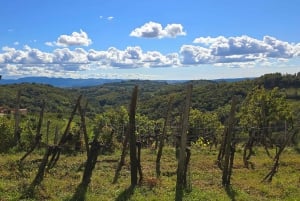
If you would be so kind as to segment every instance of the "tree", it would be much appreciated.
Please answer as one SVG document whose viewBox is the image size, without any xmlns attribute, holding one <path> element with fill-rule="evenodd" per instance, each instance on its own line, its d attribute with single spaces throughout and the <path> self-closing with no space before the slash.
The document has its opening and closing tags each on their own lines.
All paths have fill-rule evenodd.
<svg viewBox="0 0 300 201">
<path fill-rule="evenodd" d="M 117 108 L 110 108 L 104 112 L 100 114 L 97 115 L 95 119 L 96 124 L 100 123 L 106 126 L 112 127 L 110 128 L 113 129 L 115 133 L 115 135 L 118 141 L 121 142 L 125 134 L 125 128 L 128 123 L 129 118 L 127 109 L 123 106 L 121 106 Z"/>
<path fill-rule="evenodd" d="M 271 90 L 267 90 L 263 87 L 255 87 L 247 96 L 243 103 L 241 107 L 240 117 L 240 121 L 239 123 L 245 133 L 248 133 L 249 137 L 248 141 L 245 146 L 244 151 L 244 163 L 248 168 L 248 161 L 253 153 L 252 147 L 255 143 L 263 145 L 269 156 L 268 147 L 275 145 L 277 143 L 283 142 L 284 135 L 282 131 L 283 131 L 293 126 L 292 110 L 290 106 L 285 98 L 284 94 L 280 93 L 279 88 L 274 88 Z"/>
<path fill-rule="evenodd" d="M 14 139 L 13 132 L 14 127 L 13 126 L 12 127 L 13 121 L 5 117 L 1 117 L 0 115 L 0 153 L 8 151 L 14 144 Z"/>
<path fill-rule="evenodd" d="M 217 113 L 213 112 L 203 112 L 199 110 L 195 109 L 191 109 L 190 114 L 189 120 L 190 126 L 190 130 L 189 134 L 192 139 L 196 138 L 198 140 L 200 137 L 200 140 L 207 144 L 213 145 L 217 145 L 217 143 L 224 128 L 220 121 L 219 121 Z"/>
</svg>

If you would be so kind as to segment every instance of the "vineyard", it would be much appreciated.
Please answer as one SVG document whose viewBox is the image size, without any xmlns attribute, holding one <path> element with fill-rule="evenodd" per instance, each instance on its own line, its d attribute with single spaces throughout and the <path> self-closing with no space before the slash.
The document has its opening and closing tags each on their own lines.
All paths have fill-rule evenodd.
<svg viewBox="0 0 300 201">
<path fill-rule="evenodd" d="M 99 109 L 93 111 L 92 98 L 88 96 L 91 92 L 73 88 L 69 94 L 73 96 L 69 104 L 66 96 L 62 97 L 64 108 L 60 108 L 59 112 L 51 111 L 50 103 L 45 94 L 35 97 L 36 106 L 22 114 L 25 99 L 30 102 L 25 94 L 28 88 L 24 87 L 16 91 L 14 100 L 6 104 L 11 109 L 2 109 L 5 113 L 0 117 L 1 141 L 0 200 L 177 200 L 297 200 L 300 196 L 299 192 L 300 182 L 299 135 L 300 121 L 298 113 L 299 109 L 297 88 L 293 86 L 284 91 L 279 87 L 256 85 L 255 82 L 246 81 L 240 88 L 251 87 L 251 90 L 237 90 L 237 84 L 227 85 L 204 83 L 186 83 L 178 86 L 167 86 L 169 90 L 165 90 L 159 85 L 150 85 L 155 89 L 160 88 L 161 97 L 147 89 L 129 82 L 127 88 L 121 89 L 123 95 L 122 104 L 117 106 L 102 97 L 98 98 Z M 214 103 L 203 102 L 199 93 L 204 97 L 203 88 L 216 88 L 214 96 L 218 95 L 216 86 L 235 90 L 227 92 L 226 100 L 216 99 Z M 148 107 L 152 98 L 161 100 L 152 105 L 152 112 Z M 107 93 L 108 89 L 102 88 L 101 91 Z M 200 109 L 206 104 L 207 110 Z M 129 94 L 123 91 L 131 89 Z"/>
</svg>

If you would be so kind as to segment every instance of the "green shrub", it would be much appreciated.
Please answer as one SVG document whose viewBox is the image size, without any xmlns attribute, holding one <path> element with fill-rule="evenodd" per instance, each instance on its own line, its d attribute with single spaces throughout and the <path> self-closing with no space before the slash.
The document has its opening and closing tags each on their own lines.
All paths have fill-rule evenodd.
<svg viewBox="0 0 300 201">
<path fill-rule="evenodd" d="M 5 117 L 0 117 L 0 153 L 7 152 L 14 144 L 13 127 L 10 125 L 12 125 L 10 121 L 10 120 Z"/>
</svg>

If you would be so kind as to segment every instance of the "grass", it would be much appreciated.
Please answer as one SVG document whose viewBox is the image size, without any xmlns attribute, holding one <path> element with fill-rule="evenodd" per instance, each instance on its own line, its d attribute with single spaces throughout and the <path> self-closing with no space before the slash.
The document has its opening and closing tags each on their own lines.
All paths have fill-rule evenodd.
<svg viewBox="0 0 300 201">
<path fill-rule="evenodd" d="M 247 169 L 243 167 L 241 150 L 237 149 L 230 188 L 224 189 L 221 184 L 221 172 L 215 164 L 218 152 L 217 150 L 210 151 L 205 148 L 201 149 L 192 149 L 192 153 L 189 178 L 190 186 L 190 192 L 184 192 L 183 201 L 215 200 L 263 200 L 286 200 L 295 201 L 300 200 L 300 158 L 298 153 L 292 149 L 288 149 L 282 154 L 279 170 L 271 183 L 262 183 L 261 180 L 268 172 L 272 165 L 272 160 L 260 149 L 256 149 L 256 154 L 251 160 L 255 165 L 255 169 Z M 176 174 L 177 162 L 175 156 L 175 150 L 167 146 L 164 150 L 161 162 L 161 167 L 162 175 L 158 180 L 155 175 L 155 165 L 156 153 L 148 149 L 142 149 L 142 165 L 144 177 L 144 181 L 133 190 L 129 188 L 130 184 L 130 178 L 129 159 L 126 157 L 126 163 L 121 172 L 119 180 L 116 184 L 112 184 L 112 181 L 116 167 L 116 162 L 107 162 L 107 159 L 119 159 L 120 152 L 112 155 L 100 155 L 93 173 L 92 179 L 87 191 L 86 200 L 90 201 L 97 200 L 115 200 L 148 201 L 163 200 L 167 201 L 174 200 L 175 196 Z M 33 198 L 26 200 L 69 200 L 72 196 L 81 180 L 83 171 L 78 169 L 86 158 L 85 153 L 74 156 L 62 155 L 56 166 L 46 174 L 42 183 L 36 190 Z M 0 200 L 4 201 L 19 200 L 22 194 L 35 177 L 39 163 L 38 159 L 43 157 L 37 153 L 30 155 L 26 160 L 22 169 L 18 168 L 16 161 L 21 157 L 23 153 L 16 154 L 3 154 L 0 158 Z"/>
</svg>

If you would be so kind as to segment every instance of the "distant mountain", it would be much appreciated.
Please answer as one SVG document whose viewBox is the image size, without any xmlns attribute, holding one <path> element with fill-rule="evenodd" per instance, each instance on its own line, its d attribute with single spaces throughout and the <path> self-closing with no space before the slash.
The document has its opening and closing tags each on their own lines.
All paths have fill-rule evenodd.
<svg viewBox="0 0 300 201">
<path fill-rule="evenodd" d="M 25 78 L 13 79 L 4 79 L 0 80 L 0 85 L 10 84 L 31 83 L 46 84 L 62 88 L 69 88 L 82 87 L 95 86 L 104 84 L 109 83 L 118 83 L 126 80 L 124 79 L 100 79 L 102 78 L 96 79 L 92 78 L 84 79 L 62 78 L 39 77 L 23 77 Z M 220 79 L 212 80 L 210 81 L 223 82 L 236 82 L 241 81 L 247 79 L 254 79 L 252 78 L 232 78 L 228 79 Z M 153 80 L 156 81 L 164 81 L 170 84 L 181 83 L 188 82 L 188 80 Z"/>
<path fill-rule="evenodd" d="M 229 78 L 215 79 L 212 81 L 221 82 L 237 82 L 245 80 L 252 80 L 256 78 L 257 77 L 247 77 L 243 78 Z"/>
<path fill-rule="evenodd" d="M 57 87 L 64 88 L 80 87 L 87 86 L 92 86 L 101 85 L 107 83 L 120 82 L 123 80 L 119 79 L 95 79 L 91 78 L 87 79 L 83 79 L 63 78 L 59 78 L 39 77 L 23 77 L 25 78 L 13 79 L 4 79 L 0 80 L 0 85 L 9 84 L 29 83 L 49 84 L 50 85 Z"/>
</svg>

